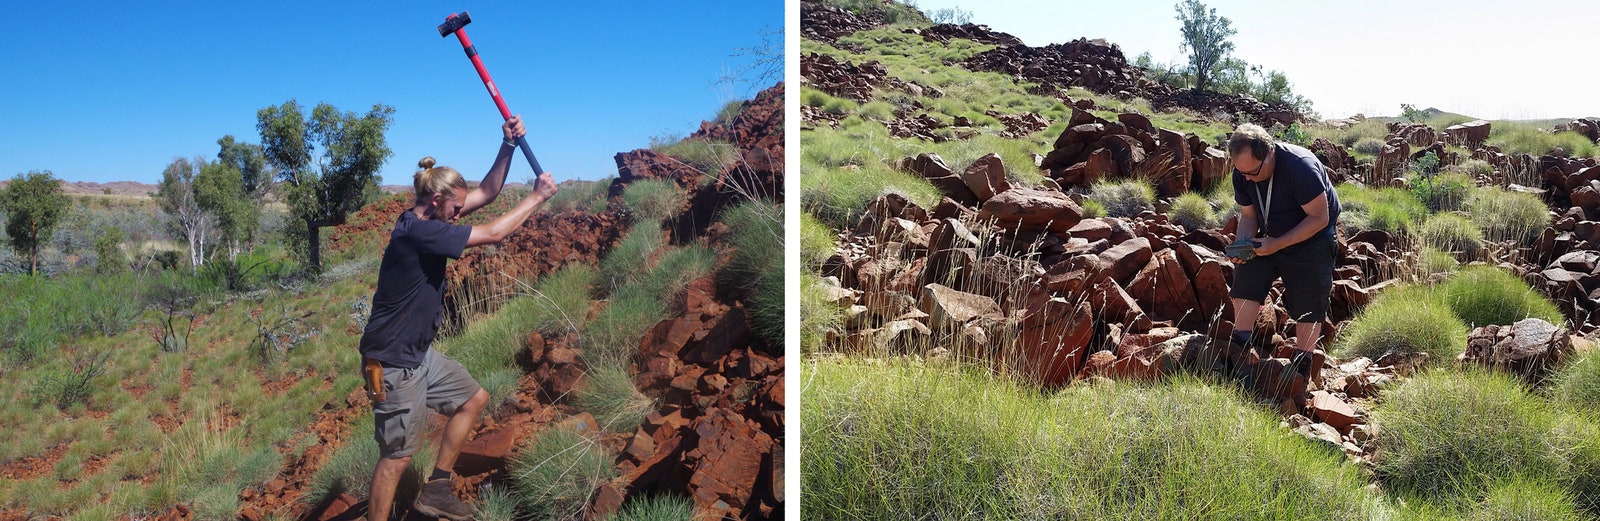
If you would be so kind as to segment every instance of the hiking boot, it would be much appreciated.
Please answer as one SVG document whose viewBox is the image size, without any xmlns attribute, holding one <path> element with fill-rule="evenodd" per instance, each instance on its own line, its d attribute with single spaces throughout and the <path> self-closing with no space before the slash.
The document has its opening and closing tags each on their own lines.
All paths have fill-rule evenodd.
<svg viewBox="0 0 1600 521">
<path fill-rule="evenodd" d="M 426 482 L 421 488 L 414 504 L 414 509 L 425 515 L 457 521 L 469 521 L 473 519 L 473 509 L 458 499 L 453 493 L 451 480 L 446 478 Z"/>
</svg>

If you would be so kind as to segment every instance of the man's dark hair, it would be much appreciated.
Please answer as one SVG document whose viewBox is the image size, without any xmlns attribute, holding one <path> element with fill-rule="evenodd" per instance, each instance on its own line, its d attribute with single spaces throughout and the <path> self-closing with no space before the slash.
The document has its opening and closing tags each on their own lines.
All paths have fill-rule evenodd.
<svg viewBox="0 0 1600 521">
<path fill-rule="evenodd" d="M 1247 123 L 1238 126 L 1228 139 L 1228 150 L 1231 158 L 1248 148 L 1257 160 L 1266 161 L 1266 156 L 1276 140 L 1267 130 L 1256 124 Z"/>
</svg>

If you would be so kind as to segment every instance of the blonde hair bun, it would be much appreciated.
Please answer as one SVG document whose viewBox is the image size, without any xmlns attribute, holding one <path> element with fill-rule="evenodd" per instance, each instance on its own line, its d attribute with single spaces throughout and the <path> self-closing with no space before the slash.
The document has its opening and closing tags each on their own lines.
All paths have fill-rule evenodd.
<svg viewBox="0 0 1600 521">
<path fill-rule="evenodd" d="M 418 163 L 419 168 L 424 170 L 432 168 L 436 163 L 435 159 L 430 156 L 424 156 Z"/>
</svg>

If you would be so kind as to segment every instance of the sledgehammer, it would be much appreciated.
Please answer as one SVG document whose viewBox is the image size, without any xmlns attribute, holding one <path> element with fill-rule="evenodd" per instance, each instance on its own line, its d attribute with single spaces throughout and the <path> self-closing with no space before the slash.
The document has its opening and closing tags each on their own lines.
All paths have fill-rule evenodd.
<svg viewBox="0 0 1600 521">
<path fill-rule="evenodd" d="M 509 120 L 512 114 L 478 55 L 478 53 L 465 32 L 463 27 L 472 22 L 469 14 L 465 11 L 447 16 L 444 23 L 437 27 L 442 38 L 454 33 L 457 37 L 498 108 L 503 118 Z M 542 169 L 524 137 L 517 137 L 516 142 L 527 159 L 536 176 L 544 173 Z"/>
</svg>

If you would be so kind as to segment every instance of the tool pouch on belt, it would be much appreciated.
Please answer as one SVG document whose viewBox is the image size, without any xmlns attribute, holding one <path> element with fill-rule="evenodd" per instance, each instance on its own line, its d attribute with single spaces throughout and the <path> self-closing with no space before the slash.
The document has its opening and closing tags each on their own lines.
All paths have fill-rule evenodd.
<svg viewBox="0 0 1600 521">
<path fill-rule="evenodd" d="M 378 361 L 362 357 L 362 372 L 366 394 L 370 401 L 375 404 L 384 401 L 386 396 L 383 379 L 383 367 Z"/>
</svg>

